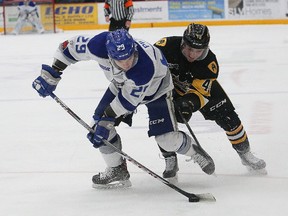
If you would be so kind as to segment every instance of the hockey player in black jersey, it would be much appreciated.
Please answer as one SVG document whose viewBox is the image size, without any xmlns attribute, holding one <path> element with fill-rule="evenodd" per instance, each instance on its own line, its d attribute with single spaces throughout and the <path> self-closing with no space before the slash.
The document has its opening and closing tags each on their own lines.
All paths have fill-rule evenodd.
<svg viewBox="0 0 288 216">
<path fill-rule="evenodd" d="M 176 112 L 177 121 L 183 124 L 183 120 L 179 114 L 178 109 L 181 113 L 183 118 L 188 122 L 191 117 L 193 112 L 200 111 L 206 120 L 211 120 L 216 122 L 226 133 L 228 139 L 240 157 L 242 164 L 251 170 L 263 171 L 266 173 L 265 169 L 266 165 L 265 161 L 254 156 L 251 152 L 248 138 L 245 130 L 239 118 L 231 101 L 217 80 L 219 69 L 218 61 L 215 55 L 209 48 L 210 35 L 207 26 L 198 24 L 191 23 L 184 32 L 183 37 L 179 36 L 174 36 L 163 38 L 154 44 L 157 47 L 162 51 L 167 60 L 172 75 L 174 87 L 174 101 Z M 176 153 L 172 152 L 167 152 L 160 148 L 166 163 L 166 168 L 163 174 L 163 178 L 170 178 L 177 177 L 178 166 Z"/>
</svg>

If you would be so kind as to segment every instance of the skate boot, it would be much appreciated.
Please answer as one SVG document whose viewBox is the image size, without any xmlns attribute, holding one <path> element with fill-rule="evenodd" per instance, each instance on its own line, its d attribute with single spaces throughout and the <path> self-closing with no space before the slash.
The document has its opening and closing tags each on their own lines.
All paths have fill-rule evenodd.
<svg viewBox="0 0 288 216">
<path fill-rule="evenodd" d="M 213 174 L 215 171 L 215 165 L 213 160 L 202 148 L 198 146 L 193 144 L 192 146 L 196 153 L 191 156 L 191 159 L 201 167 L 202 171 L 209 175 Z"/>
<path fill-rule="evenodd" d="M 126 159 L 121 165 L 120 165 L 116 167 L 107 167 L 105 171 L 106 172 L 100 172 L 99 174 L 95 175 L 92 177 L 93 187 L 98 189 L 102 189 L 121 188 L 126 188 L 131 186 L 132 185 L 129 179 L 130 175 L 127 169 Z"/>
<path fill-rule="evenodd" d="M 177 173 L 179 170 L 177 158 L 177 155 L 175 154 L 167 156 L 166 156 L 164 152 L 163 155 L 165 158 L 165 162 L 166 166 L 162 176 L 166 179 L 171 183 L 177 183 L 178 179 Z"/>
<path fill-rule="evenodd" d="M 243 152 L 237 152 L 240 158 L 243 165 L 247 167 L 249 171 L 255 171 L 260 174 L 267 174 L 266 168 L 265 170 L 266 165 L 265 161 L 256 157 L 256 156 L 251 153 L 250 148 L 245 153 Z"/>
</svg>

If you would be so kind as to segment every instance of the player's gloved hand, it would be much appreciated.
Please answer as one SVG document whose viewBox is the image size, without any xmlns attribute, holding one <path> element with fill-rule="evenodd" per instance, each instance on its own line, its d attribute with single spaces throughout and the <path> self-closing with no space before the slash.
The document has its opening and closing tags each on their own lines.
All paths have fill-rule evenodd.
<svg viewBox="0 0 288 216">
<path fill-rule="evenodd" d="M 134 112 L 126 114 L 123 116 L 122 122 L 126 123 L 127 125 L 131 127 L 132 125 L 132 120 Z"/>
<path fill-rule="evenodd" d="M 58 83 L 61 79 L 61 74 L 63 73 L 55 71 L 52 67 L 43 64 L 42 66 L 41 75 L 39 76 L 33 81 L 32 86 L 39 94 L 40 96 L 44 97 L 48 96 L 55 90 Z"/>
<path fill-rule="evenodd" d="M 193 111 L 194 107 L 193 103 L 190 99 L 189 101 L 189 97 L 185 96 L 177 98 L 174 102 L 175 109 L 175 113 L 176 117 L 178 123 L 184 123 L 184 119 L 185 120 L 188 122 L 192 116 Z M 182 116 L 178 113 L 180 112 L 182 115 Z"/>
<path fill-rule="evenodd" d="M 117 118 L 116 118 L 114 127 L 115 126 L 117 126 L 122 122 L 126 123 L 130 128 L 132 125 L 132 119 L 134 112 L 130 113 L 128 113 L 121 116 Z"/>
<path fill-rule="evenodd" d="M 108 140 L 110 133 L 111 130 L 114 129 L 115 118 L 107 117 L 103 117 L 100 119 L 96 119 L 94 118 L 98 118 L 97 116 L 93 116 L 93 117 L 96 123 L 95 128 L 95 132 L 89 132 L 87 135 L 87 137 L 91 143 L 92 143 L 95 148 L 99 148 L 100 146 L 104 145 L 103 139 Z"/>
</svg>

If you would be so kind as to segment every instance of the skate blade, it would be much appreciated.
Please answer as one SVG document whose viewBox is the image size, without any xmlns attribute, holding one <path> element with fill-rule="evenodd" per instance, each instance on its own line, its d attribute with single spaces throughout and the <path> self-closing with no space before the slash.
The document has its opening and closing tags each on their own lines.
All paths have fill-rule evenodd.
<svg viewBox="0 0 288 216">
<path fill-rule="evenodd" d="M 263 175 L 267 175 L 268 173 L 266 169 L 265 168 L 259 169 L 254 169 L 248 166 L 246 166 L 248 171 L 250 175 L 259 175 L 259 176 Z"/>
<path fill-rule="evenodd" d="M 118 181 L 108 184 L 104 185 L 100 184 L 97 184 L 93 183 L 92 186 L 93 188 L 98 189 L 115 189 L 128 188 L 132 186 L 131 182 L 130 180 L 126 180 L 124 181 Z"/>
<path fill-rule="evenodd" d="M 177 173 L 174 177 L 166 178 L 165 178 L 169 183 L 174 184 L 178 184 L 178 177 Z"/>
</svg>

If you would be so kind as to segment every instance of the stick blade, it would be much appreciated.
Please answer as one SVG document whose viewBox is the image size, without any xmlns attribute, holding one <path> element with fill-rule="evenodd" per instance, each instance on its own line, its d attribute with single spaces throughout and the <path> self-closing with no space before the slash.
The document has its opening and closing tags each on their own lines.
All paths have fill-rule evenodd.
<svg viewBox="0 0 288 216">
<path fill-rule="evenodd" d="M 185 195 L 188 197 L 188 201 L 191 202 L 215 202 L 216 200 L 214 196 L 210 193 L 194 194 L 190 193 Z"/>
<path fill-rule="evenodd" d="M 199 201 L 211 202 L 215 202 L 216 200 L 216 198 L 210 193 L 204 193 L 200 194 L 196 194 L 196 195 L 199 199 Z"/>
</svg>

